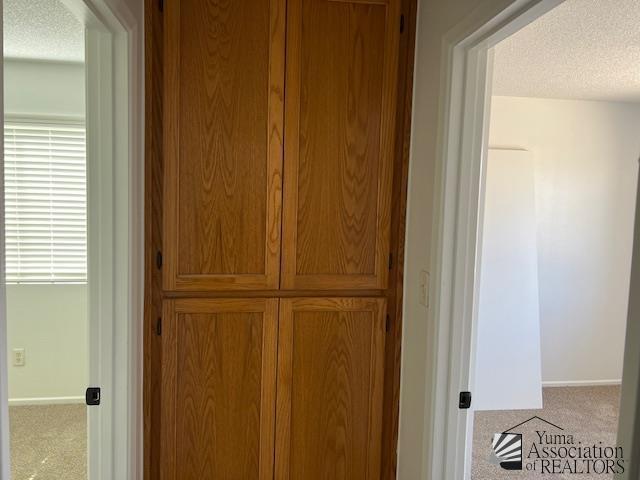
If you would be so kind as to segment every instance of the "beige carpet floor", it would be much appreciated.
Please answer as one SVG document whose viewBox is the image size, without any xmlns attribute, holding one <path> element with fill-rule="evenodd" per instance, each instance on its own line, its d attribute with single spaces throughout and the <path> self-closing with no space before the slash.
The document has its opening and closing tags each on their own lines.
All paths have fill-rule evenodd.
<svg viewBox="0 0 640 480">
<path fill-rule="evenodd" d="M 619 387 L 556 387 L 543 389 L 543 410 L 488 411 L 475 413 L 472 464 L 472 480 L 541 479 L 545 478 L 562 479 L 611 479 L 613 475 L 599 474 L 549 474 L 543 475 L 539 472 L 501 470 L 500 466 L 490 463 L 492 437 L 496 433 L 500 433 L 536 415 L 563 428 L 562 432 L 536 419 L 512 431 L 523 434 L 523 459 L 525 464 L 532 445 L 538 438 L 536 430 L 563 434 L 573 434 L 576 445 L 579 440 L 584 445 L 592 445 L 602 441 L 602 446 L 615 446 L 616 442 L 620 391 Z"/>
<path fill-rule="evenodd" d="M 601 442 L 607 446 L 615 446 L 618 416 L 619 387 L 577 387 L 573 388 L 547 388 L 543 390 L 544 408 L 540 410 L 527 410 L 476 412 L 473 443 L 472 480 L 535 479 L 545 478 L 564 479 L 610 479 L 608 475 L 543 475 L 539 473 L 507 471 L 489 461 L 492 452 L 491 443 L 494 433 L 499 433 L 536 415 L 562 427 L 565 433 L 574 435 L 575 439 L 585 445 Z M 51 405 L 47 406 L 11 406 L 10 411 L 12 472 L 14 480 L 86 480 L 86 407 L 82 405 Z M 523 434 L 523 453 L 525 460 L 531 443 L 537 438 L 536 430 L 554 431 L 553 427 L 535 420 L 513 430 Z"/>
<path fill-rule="evenodd" d="M 13 480 L 87 480 L 86 445 L 86 405 L 74 405 L 13 406 L 9 408 L 11 436 L 10 442 Z"/>
</svg>

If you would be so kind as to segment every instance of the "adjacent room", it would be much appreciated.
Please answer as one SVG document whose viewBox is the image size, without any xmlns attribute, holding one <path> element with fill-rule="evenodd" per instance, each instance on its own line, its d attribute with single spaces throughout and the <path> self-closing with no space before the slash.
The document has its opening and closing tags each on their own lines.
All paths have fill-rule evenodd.
<svg viewBox="0 0 640 480">
<path fill-rule="evenodd" d="M 7 303 L 8 327 L 10 440 L 12 479 L 17 480 L 44 479 L 82 480 L 87 478 L 86 446 L 87 418 L 84 394 L 88 375 L 87 286 L 87 216 L 86 185 L 84 27 L 59 0 L 4 0 L 4 163 Z"/>
<path fill-rule="evenodd" d="M 537 431 L 574 434 L 583 444 L 616 445 L 628 301 L 640 141 L 640 51 L 629 47 L 637 38 L 640 10 L 636 1 L 604 2 L 568 0 L 496 46 L 493 52 L 492 96 L 488 134 L 488 152 L 484 164 L 485 182 L 483 212 L 480 219 L 479 274 L 477 301 L 472 479 L 493 480 L 508 478 L 539 478 L 540 473 L 515 466 L 517 457 L 526 460 Z M 512 428 L 526 437 L 501 449 L 499 443 Z M 582 478 L 613 478 L 592 470 Z"/>
</svg>

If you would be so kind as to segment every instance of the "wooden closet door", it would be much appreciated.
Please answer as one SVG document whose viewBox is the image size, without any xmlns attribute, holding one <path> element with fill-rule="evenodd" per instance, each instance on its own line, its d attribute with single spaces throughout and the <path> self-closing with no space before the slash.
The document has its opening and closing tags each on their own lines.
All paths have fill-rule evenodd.
<svg viewBox="0 0 640 480">
<path fill-rule="evenodd" d="M 162 405 L 161 480 L 246 479 L 266 480 L 273 478 L 276 360 L 278 299 L 190 299 L 186 300 L 167 300 L 164 305 L 163 332 Z"/>
<path fill-rule="evenodd" d="M 276 453 L 275 477 L 279 480 L 380 480 L 381 422 L 382 416 L 385 322 L 385 300 L 366 298 L 307 298 L 281 300 L 279 333 Z"/>
<path fill-rule="evenodd" d="M 283 275 L 282 286 L 288 289 L 347 289 L 386 288 L 389 258 L 390 212 L 394 136 L 400 0 L 288 0 L 286 93 Z"/>
<path fill-rule="evenodd" d="M 200 290 L 275 289 L 279 287 L 283 136 L 285 0 L 173 0 L 166 2 L 164 58 L 165 67 L 164 102 L 164 289 L 169 290 L 195 291 Z"/>
</svg>

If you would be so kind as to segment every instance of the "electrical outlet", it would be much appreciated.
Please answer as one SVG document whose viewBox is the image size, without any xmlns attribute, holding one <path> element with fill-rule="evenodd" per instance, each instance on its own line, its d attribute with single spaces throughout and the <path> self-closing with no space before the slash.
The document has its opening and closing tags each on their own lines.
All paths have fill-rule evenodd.
<svg viewBox="0 0 640 480">
<path fill-rule="evenodd" d="M 13 349 L 13 366 L 24 366 L 25 364 L 25 349 L 23 348 L 15 348 L 17 349 Z"/>
<path fill-rule="evenodd" d="M 430 276 L 428 271 L 422 270 L 419 277 L 419 301 L 424 307 L 429 308 L 429 282 Z"/>
</svg>

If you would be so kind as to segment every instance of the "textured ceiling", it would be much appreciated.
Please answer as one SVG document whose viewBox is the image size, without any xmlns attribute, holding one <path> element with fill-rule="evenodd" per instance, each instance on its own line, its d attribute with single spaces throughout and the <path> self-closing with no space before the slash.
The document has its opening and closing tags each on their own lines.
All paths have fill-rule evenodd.
<svg viewBox="0 0 640 480">
<path fill-rule="evenodd" d="M 3 0 L 4 10 L 4 56 L 11 58 L 43 59 L 48 60 L 82 62 L 84 58 L 84 27 L 66 8 L 59 0 Z"/>
<path fill-rule="evenodd" d="M 500 95 L 640 102 L 640 0 L 567 0 L 559 6 L 496 46 L 495 51 L 493 95 Z"/>
</svg>

